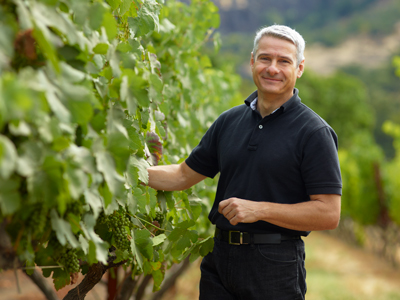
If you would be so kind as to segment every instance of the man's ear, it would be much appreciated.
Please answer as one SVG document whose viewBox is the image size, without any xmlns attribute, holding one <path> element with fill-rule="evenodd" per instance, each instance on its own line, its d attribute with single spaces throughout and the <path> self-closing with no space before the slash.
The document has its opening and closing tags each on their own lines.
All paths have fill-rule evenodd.
<svg viewBox="0 0 400 300">
<path fill-rule="evenodd" d="M 305 64 L 305 60 L 304 58 L 300 64 L 299 64 L 297 72 L 297 78 L 300 78 L 302 75 L 304 71 Z"/>
<path fill-rule="evenodd" d="M 254 56 L 252 51 L 251 53 L 251 57 L 250 64 L 251 68 L 253 68 L 254 62 Z"/>
</svg>

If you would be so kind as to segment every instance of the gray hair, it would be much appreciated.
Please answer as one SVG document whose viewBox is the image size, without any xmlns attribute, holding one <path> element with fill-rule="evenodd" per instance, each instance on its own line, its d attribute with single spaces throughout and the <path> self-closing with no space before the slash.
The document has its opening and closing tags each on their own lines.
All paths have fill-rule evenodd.
<svg viewBox="0 0 400 300">
<path fill-rule="evenodd" d="M 289 27 L 282 25 L 273 25 L 271 26 L 265 27 L 259 30 L 256 34 L 254 41 L 253 54 L 255 60 L 255 56 L 258 49 L 260 39 L 264 36 L 270 36 L 290 41 L 296 46 L 296 50 L 297 68 L 300 63 L 304 58 L 305 42 L 302 36 L 295 30 Z"/>
</svg>

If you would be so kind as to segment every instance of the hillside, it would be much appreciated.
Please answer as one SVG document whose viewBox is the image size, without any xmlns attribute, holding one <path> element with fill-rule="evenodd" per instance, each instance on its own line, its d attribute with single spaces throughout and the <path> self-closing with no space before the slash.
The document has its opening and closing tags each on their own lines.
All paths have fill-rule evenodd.
<svg viewBox="0 0 400 300">
<path fill-rule="evenodd" d="M 329 74 L 339 68 L 345 67 L 349 65 L 358 65 L 368 69 L 379 67 L 385 63 L 395 54 L 399 52 L 400 46 L 400 23 L 396 23 L 394 32 L 392 34 L 378 38 L 374 38 L 364 35 L 354 36 L 349 38 L 341 44 L 336 45 L 336 47 L 328 47 L 318 43 L 307 46 L 305 54 L 306 60 L 306 67 L 320 74 Z"/>
<path fill-rule="evenodd" d="M 344 41 L 349 37 L 360 33 L 376 37 L 391 34 L 395 23 L 399 20 L 400 10 L 400 2 L 396 0 L 327 0 L 323 1 L 317 0 L 266 0 L 262 1 L 254 0 L 212 0 L 220 8 L 221 22 L 220 31 L 223 36 L 240 33 L 253 34 L 260 27 L 276 23 L 291 26 L 301 32 L 309 43 L 319 42 L 329 46 L 333 46 Z"/>
<path fill-rule="evenodd" d="M 328 75 L 339 69 L 352 65 L 358 66 L 363 68 L 370 69 L 378 68 L 389 61 L 393 55 L 398 54 L 400 50 L 400 22 L 396 24 L 394 33 L 379 38 L 362 35 L 354 36 L 333 47 L 329 47 L 319 43 L 307 44 L 305 52 L 306 64 L 306 70 L 311 70 L 316 73 L 323 75 Z M 249 65 L 250 49 L 238 69 L 239 73 L 244 77 L 252 78 Z"/>
<path fill-rule="evenodd" d="M 254 36 L 256 30 L 263 26 L 275 23 L 288 25 L 298 30 L 306 40 L 307 45 L 306 49 L 307 67 L 321 74 L 328 74 L 337 69 L 352 65 L 359 65 L 369 68 L 378 67 L 385 63 L 395 54 L 399 52 L 400 46 L 400 1 L 396 0 L 328 0 L 324 1 L 310 0 L 283 0 L 279 1 L 269 0 L 262 1 L 252 0 L 212 0 L 220 9 L 221 24 L 218 30 L 222 39 L 222 46 L 221 50 L 224 55 L 224 59 L 229 59 L 238 66 L 238 71 L 243 77 L 248 77 L 248 63 Z"/>
</svg>

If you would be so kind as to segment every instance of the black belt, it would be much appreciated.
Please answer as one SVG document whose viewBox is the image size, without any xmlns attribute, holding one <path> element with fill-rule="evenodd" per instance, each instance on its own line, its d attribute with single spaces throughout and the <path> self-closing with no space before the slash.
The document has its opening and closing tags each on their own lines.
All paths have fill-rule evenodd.
<svg viewBox="0 0 400 300">
<path fill-rule="evenodd" d="M 215 233 L 215 237 L 220 240 L 227 242 L 234 245 L 249 244 L 253 243 L 254 244 L 280 244 L 282 241 L 287 240 L 300 239 L 300 236 L 283 235 L 279 233 L 267 234 L 260 234 L 244 232 L 236 231 L 227 231 L 216 228 Z"/>
</svg>

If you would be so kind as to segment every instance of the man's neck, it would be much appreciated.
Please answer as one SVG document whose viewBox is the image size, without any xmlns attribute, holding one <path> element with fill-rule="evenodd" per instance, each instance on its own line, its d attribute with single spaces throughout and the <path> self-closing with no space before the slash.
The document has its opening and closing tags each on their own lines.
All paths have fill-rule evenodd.
<svg viewBox="0 0 400 300">
<path fill-rule="evenodd" d="M 293 96 L 293 93 L 289 95 L 279 96 L 271 95 L 259 94 L 258 93 L 257 109 L 263 118 L 268 115 L 269 115 L 284 104 L 286 102 Z"/>
</svg>

